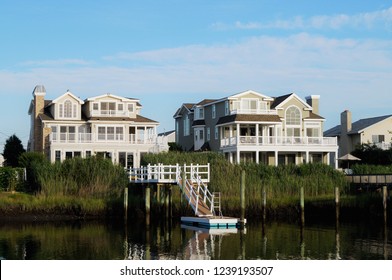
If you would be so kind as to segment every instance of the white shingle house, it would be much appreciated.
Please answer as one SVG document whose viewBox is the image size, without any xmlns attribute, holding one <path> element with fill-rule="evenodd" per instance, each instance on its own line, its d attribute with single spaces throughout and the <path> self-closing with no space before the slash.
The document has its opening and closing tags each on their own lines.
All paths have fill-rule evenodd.
<svg viewBox="0 0 392 280">
<path fill-rule="evenodd" d="M 33 99 L 30 104 L 29 113 L 31 117 L 31 130 L 28 145 L 28 151 L 43 152 L 52 162 L 59 161 L 77 156 L 86 157 L 93 155 L 100 155 L 109 158 L 125 167 L 139 167 L 141 156 L 145 153 L 168 151 L 168 145 L 165 137 L 158 137 L 157 132 L 158 122 L 139 115 L 142 107 L 138 99 L 121 97 L 111 94 L 106 94 L 88 98 L 83 100 L 68 91 L 53 100 L 45 100 L 46 91 L 44 86 L 36 86 L 33 92 Z"/>
</svg>

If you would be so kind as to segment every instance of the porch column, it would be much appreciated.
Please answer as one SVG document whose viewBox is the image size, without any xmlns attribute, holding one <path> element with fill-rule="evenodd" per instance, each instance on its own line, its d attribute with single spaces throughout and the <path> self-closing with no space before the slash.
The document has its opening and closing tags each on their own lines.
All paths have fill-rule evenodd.
<svg viewBox="0 0 392 280">
<path fill-rule="evenodd" d="M 259 145 L 259 125 L 257 122 L 256 127 L 256 134 L 255 132 L 256 138 L 256 145 Z M 258 159 L 257 161 L 258 155 L 256 155 L 256 161 L 258 164 Z"/>
<path fill-rule="evenodd" d="M 236 160 L 238 165 L 240 162 L 240 152 L 237 148 L 236 153 L 237 159 Z"/>
<path fill-rule="evenodd" d="M 259 151 L 256 151 L 256 162 L 258 165 L 259 161 Z"/>
<path fill-rule="evenodd" d="M 278 151 L 275 151 L 275 166 L 278 166 Z"/>
<path fill-rule="evenodd" d="M 236 135 L 237 139 L 237 146 L 239 142 L 240 132 L 240 124 L 237 123 L 236 125 L 237 131 Z"/>
<path fill-rule="evenodd" d="M 309 151 L 306 151 L 305 162 L 308 163 L 309 163 Z"/>
<path fill-rule="evenodd" d="M 233 153 L 231 152 L 229 152 L 229 162 L 232 163 L 233 163 Z"/>
</svg>

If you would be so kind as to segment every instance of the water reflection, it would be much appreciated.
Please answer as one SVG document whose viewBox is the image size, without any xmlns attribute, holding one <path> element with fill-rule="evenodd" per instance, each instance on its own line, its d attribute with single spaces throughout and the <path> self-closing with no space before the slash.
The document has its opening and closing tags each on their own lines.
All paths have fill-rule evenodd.
<svg viewBox="0 0 392 280">
<path fill-rule="evenodd" d="M 11 259 L 117 259 L 139 260 L 160 259 L 190 259 L 194 260 L 227 259 L 231 260 L 240 259 L 387 259 L 392 258 L 391 229 L 386 225 L 375 221 L 355 223 L 336 223 L 328 224 L 314 223 L 301 227 L 295 223 L 289 223 L 277 222 L 248 224 L 246 230 L 210 230 L 188 227 L 166 220 L 146 227 L 142 221 L 129 221 L 126 226 L 121 222 L 58 222 L 36 223 L 0 223 L 0 258 Z"/>
</svg>

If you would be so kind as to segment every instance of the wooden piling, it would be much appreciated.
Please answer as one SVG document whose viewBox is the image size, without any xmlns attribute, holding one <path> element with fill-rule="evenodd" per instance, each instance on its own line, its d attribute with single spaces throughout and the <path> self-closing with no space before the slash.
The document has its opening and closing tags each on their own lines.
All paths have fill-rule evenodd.
<svg viewBox="0 0 392 280">
<path fill-rule="evenodd" d="M 169 187 L 165 187 L 165 217 L 168 218 L 169 218 L 169 213 L 170 215 L 169 211 L 170 197 L 170 189 Z"/>
<path fill-rule="evenodd" d="M 301 225 L 302 227 L 305 223 L 305 211 L 304 194 L 304 188 L 302 185 L 300 188 L 300 203 L 301 219 Z"/>
<path fill-rule="evenodd" d="M 240 221 L 241 226 L 243 227 L 245 223 L 245 170 L 242 170 L 241 175 L 240 193 L 241 212 Z"/>
<path fill-rule="evenodd" d="M 128 186 L 124 188 L 124 220 L 127 221 L 128 211 Z"/>
<path fill-rule="evenodd" d="M 145 188 L 145 207 L 146 221 L 146 225 L 149 226 L 150 224 L 150 216 L 151 196 L 151 189 L 149 183 Z"/>
<path fill-rule="evenodd" d="M 335 212 L 336 222 L 337 226 L 339 224 L 340 212 L 340 192 L 339 187 L 335 187 Z"/>
<path fill-rule="evenodd" d="M 267 202 L 266 193 L 266 189 L 265 184 L 262 188 L 262 200 L 263 198 L 262 207 L 262 212 L 263 222 L 265 222 L 266 218 L 266 206 Z"/>
<path fill-rule="evenodd" d="M 388 192 L 387 186 L 383 186 L 383 208 L 385 212 L 387 210 L 387 206 Z"/>
</svg>

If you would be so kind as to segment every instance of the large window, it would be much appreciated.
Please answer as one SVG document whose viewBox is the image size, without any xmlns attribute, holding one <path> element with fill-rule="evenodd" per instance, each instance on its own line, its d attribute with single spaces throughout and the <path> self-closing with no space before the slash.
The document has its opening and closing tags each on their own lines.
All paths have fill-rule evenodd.
<svg viewBox="0 0 392 280">
<path fill-rule="evenodd" d="M 186 136 L 190 135 L 190 123 L 189 116 L 187 115 L 185 115 L 185 117 L 183 121 L 184 123 L 184 136 Z"/>
<path fill-rule="evenodd" d="M 124 129 L 123 127 L 105 126 L 99 126 L 98 129 L 98 140 L 103 141 L 120 141 L 124 140 Z"/>
<path fill-rule="evenodd" d="M 285 117 L 286 127 L 286 136 L 289 137 L 300 137 L 301 135 L 301 113 L 298 107 L 294 106 L 290 106 L 286 111 Z"/>
<path fill-rule="evenodd" d="M 299 107 L 292 106 L 288 108 L 286 112 L 286 125 L 300 125 L 301 123 L 301 114 L 299 109 L 297 108 Z"/>
<path fill-rule="evenodd" d="M 212 118 L 215 119 L 216 117 L 216 107 L 214 103 L 212 106 Z"/>
<path fill-rule="evenodd" d="M 70 100 L 66 100 L 63 104 L 59 104 L 59 117 L 62 118 L 76 118 L 77 116 L 77 110 L 78 106 L 77 105 L 72 103 Z"/>
</svg>

